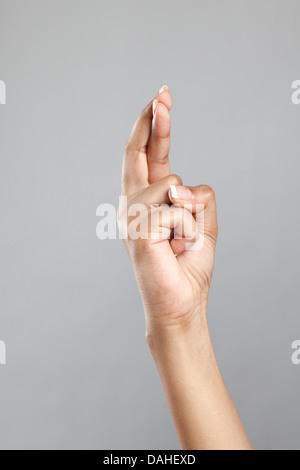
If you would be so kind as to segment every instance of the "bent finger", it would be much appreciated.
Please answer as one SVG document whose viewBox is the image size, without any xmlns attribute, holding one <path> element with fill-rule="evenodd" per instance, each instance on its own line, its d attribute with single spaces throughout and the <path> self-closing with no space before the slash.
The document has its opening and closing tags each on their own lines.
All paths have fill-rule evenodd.
<svg viewBox="0 0 300 470">
<path fill-rule="evenodd" d="M 218 231 L 217 220 L 217 214 L 215 194 L 212 188 L 206 185 L 201 185 L 196 187 L 192 187 L 177 185 L 171 185 L 169 191 L 170 200 L 181 207 L 185 207 L 197 216 L 199 223 L 204 224 L 204 229 L 206 233 L 216 240 Z"/>
<path fill-rule="evenodd" d="M 170 204 L 170 200 L 169 193 L 170 186 L 179 185 L 183 184 L 181 178 L 177 175 L 170 175 L 166 177 L 149 186 L 132 198 L 132 203 L 138 203 L 143 204 L 148 207 L 152 205 L 159 204 Z"/>
</svg>

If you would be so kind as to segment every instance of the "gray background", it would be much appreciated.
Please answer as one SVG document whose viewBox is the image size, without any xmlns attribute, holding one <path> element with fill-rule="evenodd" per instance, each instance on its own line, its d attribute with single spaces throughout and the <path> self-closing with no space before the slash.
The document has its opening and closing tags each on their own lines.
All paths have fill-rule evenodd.
<svg viewBox="0 0 300 470">
<path fill-rule="evenodd" d="M 143 309 L 128 258 L 120 241 L 99 241 L 95 236 L 97 206 L 104 202 L 118 204 L 121 162 L 124 144 L 137 114 L 165 82 L 174 94 L 171 167 L 189 185 L 205 183 L 215 187 L 218 203 L 220 231 L 214 280 L 210 298 L 209 321 L 218 361 L 255 449 L 299 449 L 299 383 L 300 368 L 291 364 L 291 343 L 300 337 L 299 292 L 299 136 L 300 106 L 291 105 L 291 83 L 299 78 L 300 0 L 194 0 L 110 1 L 80 0 L 0 0 L 0 78 L 7 84 L 7 106 L 0 106 L 0 312 L 0 338 L 7 343 L 7 366 L 0 366 L 0 448 L 5 449 L 27 448 L 90 449 L 177 449 L 178 445 L 162 387 L 144 338 Z"/>
</svg>

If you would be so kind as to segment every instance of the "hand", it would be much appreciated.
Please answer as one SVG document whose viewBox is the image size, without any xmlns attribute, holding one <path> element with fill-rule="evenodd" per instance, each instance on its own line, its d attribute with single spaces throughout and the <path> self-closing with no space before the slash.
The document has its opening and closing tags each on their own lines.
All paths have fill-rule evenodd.
<svg viewBox="0 0 300 470">
<path fill-rule="evenodd" d="M 119 216 L 120 226 L 126 223 L 135 227 L 139 222 L 149 220 L 149 215 L 161 209 L 150 209 L 155 204 L 165 204 L 158 223 L 148 230 L 148 239 L 142 233 L 143 238 L 130 237 L 124 242 L 132 261 L 145 308 L 147 333 L 148 338 L 171 329 L 181 332 L 188 330 L 199 331 L 205 317 L 207 300 L 213 271 L 215 248 L 217 237 L 217 227 L 216 204 L 213 190 L 207 186 L 199 186 L 195 188 L 183 186 L 180 176 L 170 175 L 169 160 L 172 96 L 165 86 L 154 100 L 150 102 L 142 112 L 135 125 L 129 138 L 124 156 L 122 194 L 128 198 L 128 211 L 126 215 L 120 207 Z M 137 203 L 145 207 L 138 216 L 127 216 Z M 186 249 L 195 238 L 201 239 L 201 247 L 197 249 Z M 181 230 L 183 235 L 182 239 L 169 238 L 173 231 L 177 232 Z M 176 204 L 176 208 L 171 208 L 170 204 Z M 200 223 L 196 223 L 195 218 L 200 219 Z M 188 203 L 189 209 L 183 208 Z"/>
</svg>

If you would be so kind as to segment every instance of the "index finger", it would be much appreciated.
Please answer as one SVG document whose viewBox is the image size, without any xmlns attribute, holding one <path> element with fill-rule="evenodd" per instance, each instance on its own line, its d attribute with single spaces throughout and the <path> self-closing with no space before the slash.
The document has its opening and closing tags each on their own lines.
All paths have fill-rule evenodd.
<svg viewBox="0 0 300 470">
<path fill-rule="evenodd" d="M 152 106 L 153 101 L 151 101 L 144 109 L 134 125 L 128 140 L 126 146 L 123 162 L 122 179 L 122 190 L 123 194 L 129 195 L 148 186 L 148 168 L 146 151 L 151 132 L 151 126 L 153 113 Z"/>
</svg>

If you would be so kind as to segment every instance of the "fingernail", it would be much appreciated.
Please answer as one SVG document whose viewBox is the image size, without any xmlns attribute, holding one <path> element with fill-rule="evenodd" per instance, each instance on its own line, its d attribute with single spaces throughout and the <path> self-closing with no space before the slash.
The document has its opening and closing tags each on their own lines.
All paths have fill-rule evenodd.
<svg viewBox="0 0 300 470">
<path fill-rule="evenodd" d="M 165 85 L 161 87 L 159 91 L 159 95 L 160 94 L 164 91 L 166 90 L 167 92 L 169 89 L 167 85 Z"/>
<path fill-rule="evenodd" d="M 153 102 L 153 115 L 155 115 L 157 107 L 158 99 L 155 99 Z"/>
<path fill-rule="evenodd" d="M 178 186 L 170 185 L 170 190 L 172 198 L 177 199 L 187 200 L 191 200 L 192 198 L 192 192 L 187 188 L 182 186 Z"/>
</svg>

